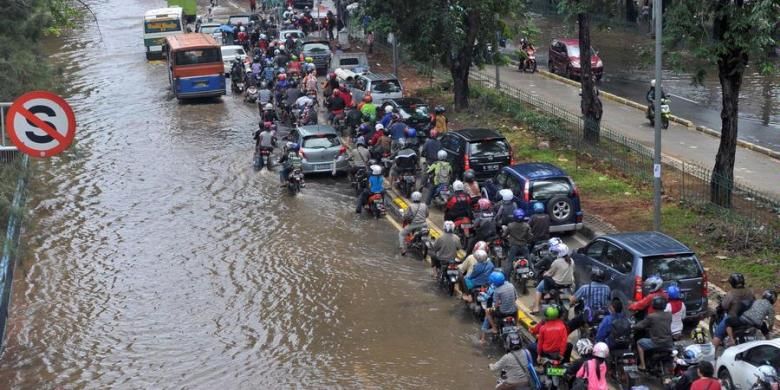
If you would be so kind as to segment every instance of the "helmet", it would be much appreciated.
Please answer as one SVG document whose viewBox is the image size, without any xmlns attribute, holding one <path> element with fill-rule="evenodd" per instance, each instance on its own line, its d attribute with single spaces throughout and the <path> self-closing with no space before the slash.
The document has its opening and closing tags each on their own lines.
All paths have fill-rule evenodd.
<svg viewBox="0 0 780 390">
<path fill-rule="evenodd" d="M 271 110 L 273 109 L 273 105 L 270 103 L 266 103 L 264 107 L 264 110 Z"/>
<path fill-rule="evenodd" d="M 434 108 L 434 112 L 437 114 L 445 113 L 444 112 L 446 111 L 444 107 L 440 105 L 439 105 Z"/>
<path fill-rule="evenodd" d="M 545 208 L 543 203 L 536 201 L 537 202 L 533 202 L 532 206 L 534 214 L 541 214 L 545 212 Z"/>
<path fill-rule="evenodd" d="M 475 174 L 473 170 L 471 169 L 469 169 L 465 171 L 463 175 L 464 181 L 469 182 L 473 182 L 475 179 Z"/>
<path fill-rule="evenodd" d="M 278 55 L 280 54 L 280 50 L 279 49 L 275 49 L 277 50 L 274 50 L 274 55 Z"/>
<path fill-rule="evenodd" d="M 597 267 L 593 267 L 591 270 L 591 280 L 593 281 L 600 282 L 604 282 L 605 278 L 605 274 L 603 269 Z"/>
<path fill-rule="evenodd" d="M 681 292 L 678 286 L 674 284 L 671 285 L 670 285 L 666 288 L 666 292 L 670 300 L 677 300 L 681 299 Z"/>
<path fill-rule="evenodd" d="M 304 59 L 306 63 L 313 63 L 313 58 L 311 57 L 305 57 L 305 59 Z"/>
<path fill-rule="evenodd" d="M 560 313 L 560 311 L 557 305 L 550 305 L 545 309 L 544 314 L 545 318 L 549 320 L 553 320 L 558 318 Z"/>
<path fill-rule="evenodd" d="M 279 80 L 286 80 L 286 73 L 280 73 L 278 77 Z"/>
<path fill-rule="evenodd" d="M 745 284 L 745 279 L 743 274 L 739 273 L 732 273 L 729 278 L 729 282 L 732 288 L 744 288 Z"/>
<path fill-rule="evenodd" d="M 334 79 L 336 78 L 336 74 L 334 72 L 330 72 L 332 73 L 329 73 L 327 78 L 330 79 Z"/>
<path fill-rule="evenodd" d="M 501 196 L 502 200 L 508 202 L 513 200 L 514 196 L 513 192 L 509 189 L 503 189 L 499 191 L 499 195 Z"/>
<path fill-rule="evenodd" d="M 261 61 L 261 57 L 259 55 L 255 55 L 253 58 L 253 62 L 256 63 L 262 62 Z M 238 59 L 235 60 L 238 61 Z"/>
<path fill-rule="evenodd" d="M 773 304 L 775 303 L 777 297 L 775 292 L 770 290 L 765 290 L 762 295 L 762 298 L 767 300 L 768 301 Z"/>
<path fill-rule="evenodd" d="M 563 243 L 561 243 L 551 248 L 551 251 L 559 257 L 563 257 L 568 255 L 569 253 L 569 249 L 567 245 Z"/>
<path fill-rule="evenodd" d="M 563 243 L 563 242 L 560 238 L 556 237 L 553 237 L 548 240 L 548 247 L 551 248 L 558 245 Z"/>
<path fill-rule="evenodd" d="M 691 339 L 697 344 L 706 344 L 707 340 L 705 332 L 703 328 L 699 326 L 691 332 Z"/>
<path fill-rule="evenodd" d="M 368 146 L 367 145 L 365 138 L 366 137 L 360 136 L 356 139 L 356 145 L 360 146 L 360 145 L 364 146 Z"/>
<path fill-rule="evenodd" d="M 491 201 L 485 198 L 480 198 L 478 201 L 478 205 L 480 210 L 488 210 L 492 207 Z"/>
<path fill-rule="evenodd" d="M 768 365 L 763 365 L 757 368 L 758 373 L 756 374 L 758 378 L 766 383 L 771 383 L 777 380 L 777 372 L 772 366 Z"/>
<path fill-rule="evenodd" d="M 656 84 L 656 80 L 654 79 L 652 79 L 650 83 L 651 87 L 653 87 L 654 88 Z"/>
<path fill-rule="evenodd" d="M 476 252 L 477 250 L 481 250 L 486 251 L 488 247 L 488 244 L 484 241 L 478 241 L 474 246 L 473 251 Z"/>
<path fill-rule="evenodd" d="M 384 107 L 386 108 L 384 109 L 385 113 L 391 113 L 393 110 L 392 106 L 388 105 Z"/>
<path fill-rule="evenodd" d="M 607 344 L 603 342 L 598 342 L 593 348 L 593 356 L 604 359 L 606 359 L 609 354 L 609 348 Z"/>
<path fill-rule="evenodd" d="M 382 167 L 379 165 L 372 165 L 370 168 L 373 175 L 381 175 L 382 173 Z"/>
<path fill-rule="evenodd" d="M 479 249 L 474 251 L 474 258 L 479 262 L 483 262 L 487 260 L 488 259 L 488 255 L 486 251 L 482 249 Z"/>
<path fill-rule="evenodd" d="M 411 195 L 411 200 L 414 202 L 420 202 L 422 198 L 422 194 L 418 191 L 414 191 Z"/>
<path fill-rule="evenodd" d="M 360 134 L 365 134 L 370 130 L 370 126 L 366 123 L 364 123 L 360 125 L 358 130 Z"/>
<path fill-rule="evenodd" d="M 437 130 L 433 129 L 431 131 L 430 129 L 429 137 L 432 138 L 437 138 L 438 134 Z"/>
<path fill-rule="evenodd" d="M 577 341 L 576 346 L 576 350 L 580 356 L 582 356 L 590 354 L 593 352 L 593 345 L 591 341 L 587 338 L 582 338 Z"/>
<path fill-rule="evenodd" d="M 489 283 L 495 286 L 499 286 L 503 285 L 505 281 L 505 277 L 502 271 L 493 271 L 489 276 Z"/>
<path fill-rule="evenodd" d="M 408 128 L 406 133 L 408 138 L 416 138 L 417 134 L 417 133 L 416 129 L 409 127 L 411 128 Z"/>
<path fill-rule="evenodd" d="M 446 221 L 445 221 L 443 225 L 444 231 L 448 233 L 452 233 L 454 231 L 455 227 L 455 225 L 453 221 L 448 221 L 450 220 Z"/>
<path fill-rule="evenodd" d="M 682 358 L 685 363 L 689 365 L 693 365 L 697 364 L 702 361 L 703 355 L 701 349 L 701 345 L 693 344 L 685 347 L 682 354 Z"/>
<path fill-rule="evenodd" d="M 665 310 L 666 307 L 668 302 L 666 297 L 663 297 L 665 296 L 659 294 L 659 295 L 655 296 L 652 301 L 652 308 L 657 311 L 661 311 Z"/>
<path fill-rule="evenodd" d="M 299 150 L 299 144 L 295 143 L 290 143 L 292 144 L 288 145 L 288 150 L 297 151 Z"/>
<path fill-rule="evenodd" d="M 653 292 L 657 291 L 662 287 L 663 281 L 659 276 L 655 275 L 651 275 L 651 276 L 647 278 L 644 282 L 644 288 L 648 290 L 648 292 Z"/>
<path fill-rule="evenodd" d="M 288 6 L 287 10 L 289 11 L 293 11 L 293 7 L 292 6 Z"/>
<path fill-rule="evenodd" d="M 385 129 L 384 128 L 384 127 L 381 123 L 377 123 L 375 126 L 375 130 L 377 131 Z"/>
<path fill-rule="evenodd" d="M 515 209 L 513 213 L 513 217 L 514 221 L 523 221 L 525 218 L 525 212 L 521 209 L 517 208 L 519 209 Z"/>
<path fill-rule="evenodd" d="M 463 182 L 459 181 L 460 180 L 455 180 L 452 185 L 453 190 L 456 191 L 462 191 L 464 190 L 464 186 Z"/>
<path fill-rule="evenodd" d="M 447 156 L 447 152 L 445 150 L 441 150 L 437 152 L 437 158 L 439 161 L 443 161 L 446 160 Z"/>
<path fill-rule="evenodd" d="M 265 40 L 267 39 L 267 35 L 265 34 L 260 34 L 259 37 L 260 40 Z"/>
<path fill-rule="evenodd" d="M 365 94 L 362 100 L 367 103 L 373 102 L 372 101 L 373 99 L 371 95 L 367 94 Z"/>
</svg>

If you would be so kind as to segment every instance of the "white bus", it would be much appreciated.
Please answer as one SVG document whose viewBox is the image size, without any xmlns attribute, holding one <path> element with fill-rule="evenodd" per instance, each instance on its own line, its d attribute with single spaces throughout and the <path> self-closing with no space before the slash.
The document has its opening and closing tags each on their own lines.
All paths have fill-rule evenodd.
<svg viewBox="0 0 780 390">
<path fill-rule="evenodd" d="M 143 28 L 144 28 L 144 43 L 146 50 L 146 55 L 147 59 L 161 59 L 163 54 L 163 47 L 166 37 L 171 35 L 184 33 L 186 27 L 183 18 L 183 10 L 179 7 L 174 7 L 170 8 L 165 8 L 150 10 L 145 13 Z"/>
</svg>

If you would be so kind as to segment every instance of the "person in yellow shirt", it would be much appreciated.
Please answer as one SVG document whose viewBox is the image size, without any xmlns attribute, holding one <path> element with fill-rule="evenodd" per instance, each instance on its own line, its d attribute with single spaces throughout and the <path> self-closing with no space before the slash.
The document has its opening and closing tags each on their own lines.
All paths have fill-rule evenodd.
<svg viewBox="0 0 780 390">
<path fill-rule="evenodd" d="M 445 108 L 440 105 L 434 108 L 434 113 L 431 118 L 431 124 L 436 131 L 437 131 L 439 135 L 446 133 L 448 129 L 448 123 L 447 119 L 445 115 Z"/>
</svg>

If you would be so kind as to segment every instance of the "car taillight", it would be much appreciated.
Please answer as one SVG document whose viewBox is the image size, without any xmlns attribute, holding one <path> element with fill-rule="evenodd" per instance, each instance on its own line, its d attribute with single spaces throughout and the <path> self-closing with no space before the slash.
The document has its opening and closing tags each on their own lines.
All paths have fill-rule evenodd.
<svg viewBox="0 0 780 390">
<path fill-rule="evenodd" d="M 528 181 L 526 181 L 524 186 L 523 195 L 523 200 L 526 204 L 527 203 L 530 201 L 530 182 Z"/>
<path fill-rule="evenodd" d="M 299 150 L 299 155 L 302 159 L 306 159 L 306 156 L 303 150 Z"/>
<path fill-rule="evenodd" d="M 574 185 L 574 181 L 569 178 L 569 179 L 572 184 L 572 195 L 571 193 L 572 198 L 577 198 L 579 197 L 579 193 L 575 183 Z"/>
<path fill-rule="evenodd" d="M 528 265 L 528 261 L 525 259 L 520 259 L 519 261 L 519 265 L 523 267 L 527 266 Z"/>
<path fill-rule="evenodd" d="M 643 298 L 642 287 L 642 280 L 641 276 L 636 276 L 635 279 L 634 300 L 634 301 L 638 301 L 642 299 Z"/>
<path fill-rule="evenodd" d="M 708 278 L 707 273 L 708 272 L 704 271 L 702 277 L 702 291 L 703 297 L 707 297 L 708 295 Z"/>
<path fill-rule="evenodd" d="M 339 156 L 346 153 L 347 151 L 346 145 L 345 147 L 343 144 L 339 150 L 338 154 Z"/>
<path fill-rule="evenodd" d="M 512 148 L 510 146 L 510 165 L 515 165 L 517 163 L 514 156 L 514 152 Z"/>
<path fill-rule="evenodd" d="M 467 154 L 464 154 L 464 172 L 470 169 L 470 163 L 469 158 Z"/>
<path fill-rule="evenodd" d="M 581 214 L 576 215 L 576 219 L 575 217 L 577 223 L 582 223 L 583 221 L 583 215 Z"/>
</svg>

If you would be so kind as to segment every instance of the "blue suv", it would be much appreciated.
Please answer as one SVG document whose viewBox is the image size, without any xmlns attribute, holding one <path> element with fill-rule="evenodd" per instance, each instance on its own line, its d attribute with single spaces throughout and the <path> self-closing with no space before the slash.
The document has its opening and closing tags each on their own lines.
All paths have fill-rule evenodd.
<svg viewBox="0 0 780 390">
<path fill-rule="evenodd" d="M 517 206 L 525 211 L 528 216 L 532 213 L 532 202 L 541 202 L 550 217 L 550 232 L 560 232 L 575 231 L 583 227 L 583 213 L 581 209 L 579 193 L 572 179 L 561 169 L 551 164 L 545 163 L 523 163 L 502 168 L 494 178 L 485 182 L 482 195 L 495 202 L 500 201 L 499 190 L 506 188 L 512 190 Z"/>
</svg>

